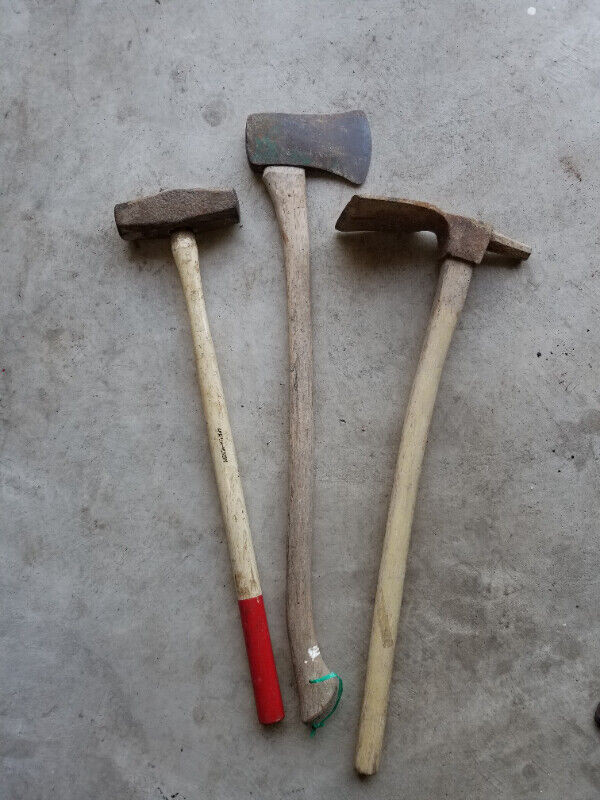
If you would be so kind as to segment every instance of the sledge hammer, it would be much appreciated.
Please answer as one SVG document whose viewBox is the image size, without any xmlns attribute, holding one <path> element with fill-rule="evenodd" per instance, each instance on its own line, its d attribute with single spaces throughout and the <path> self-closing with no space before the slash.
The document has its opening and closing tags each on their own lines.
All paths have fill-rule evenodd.
<svg viewBox="0 0 600 800">
<path fill-rule="evenodd" d="M 355 195 L 340 215 L 335 227 L 341 231 L 396 231 L 403 234 L 429 230 L 437 236 L 442 262 L 438 285 L 405 416 L 388 515 L 376 593 L 365 684 L 355 757 L 355 768 L 360 774 L 369 775 L 377 772 L 382 748 L 410 535 L 419 478 L 431 419 L 442 370 L 453 333 L 465 301 L 474 266 L 480 264 L 486 252 L 496 253 L 518 261 L 529 258 L 531 248 L 494 231 L 491 226 L 473 219 L 444 212 L 432 205 L 404 200 L 364 197 Z"/>
<path fill-rule="evenodd" d="M 336 686 L 326 679 L 331 676 L 321 655 L 314 628 L 311 591 L 313 480 L 312 342 L 310 296 L 309 230 L 307 217 L 305 167 L 338 174 L 356 184 L 362 183 L 368 171 L 371 153 L 371 136 L 367 119 L 362 110 L 339 114 L 294 114 L 266 113 L 249 115 L 246 126 L 246 151 L 250 163 L 254 170 L 264 170 L 263 179 L 274 206 L 282 237 L 287 283 L 289 378 L 289 432 L 290 442 L 288 547 L 287 552 L 287 619 L 288 633 L 300 704 L 301 721 L 314 723 L 332 704 Z"/>
<path fill-rule="evenodd" d="M 125 240 L 170 237 L 171 250 L 181 278 L 191 324 L 198 379 L 235 584 L 259 721 L 264 724 L 279 722 L 284 716 L 283 707 L 239 472 L 226 405 L 204 301 L 195 234 L 239 221 L 238 201 L 235 191 L 191 189 L 167 191 L 145 198 L 115 206 L 114 213 L 118 232 Z"/>
</svg>

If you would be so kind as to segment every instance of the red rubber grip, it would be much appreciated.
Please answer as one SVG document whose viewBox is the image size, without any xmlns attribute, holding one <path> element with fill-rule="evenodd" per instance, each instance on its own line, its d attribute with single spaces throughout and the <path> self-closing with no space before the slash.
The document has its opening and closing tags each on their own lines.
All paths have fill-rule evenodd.
<svg viewBox="0 0 600 800">
<path fill-rule="evenodd" d="M 265 610 L 262 595 L 255 597 L 238 601 L 256 705 L 259 721 L 264 724 L 270 724 L 278 722 L 284 718 L 284 711 Z"/>
</svg>

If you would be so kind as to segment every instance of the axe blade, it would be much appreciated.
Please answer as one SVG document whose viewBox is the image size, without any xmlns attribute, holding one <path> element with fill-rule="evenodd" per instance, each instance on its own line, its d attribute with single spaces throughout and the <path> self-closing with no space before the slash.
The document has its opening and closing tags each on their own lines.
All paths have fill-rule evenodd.
<svg viewBox="0 0 600 800">
<path fill-rule="evenodd" d="M 337 114 L 297 114 L 269 113 L 253 114 L 248 117 L 246 127 L 246 149 L 249 162 L 254 169 L 261 170 L 267 166 L 293 166 L 318 169 L 336 174 L 355 184 L 360 184 L 365 180 L 369 167 L 371 155 L 371 134 L 366 115 L 361 110 Z"/>
</svg>

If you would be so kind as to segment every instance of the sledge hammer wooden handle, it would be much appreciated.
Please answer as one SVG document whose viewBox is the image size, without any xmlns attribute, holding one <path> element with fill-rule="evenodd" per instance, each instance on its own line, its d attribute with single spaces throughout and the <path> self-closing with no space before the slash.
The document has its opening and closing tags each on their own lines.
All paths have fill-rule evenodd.
<svg viewBox="0 0 600 800">
<path fill-rule="evenodd" d="M 371 138 L 367 119 L 362 111 L 331 115 L 255 114 L 248 117 L 246 128 L 246 150 L 251 166 L 260 171 L 264 166 L 263 179 L 272 200 L 282 237 L 287 284 L 289 373 L 289 430 L 290 452 L 289 481 L 289 518 L 287 568 L 287 615 L 288 633 L 300 704 L 300 715 L 303 722 L 314 722 L 328 710 L 336 694 L 336 685 L 330 681 L 311 682 L 330 673 L 321 655 L 314 628 L 311 585 L 313 491 L 313 434 L 312 378 L 313 369 L 310 290 L 309 228 L 307 215 L 305 167 L 317 168 L 340 175 L 355 183 L 362 183 L 368 171 L 371 151 Z"/>
<path fill-rule="evenodd" d="M 422 463 L 440 378 L 453 333 L 464 305 L 474 265 L 479 264 L 487 250 L 519 260 L 526 259 L 531 252 L 527 246 L 496 233 L 488 225 L 468 218 L 444 213 L 430 204 L 355 196 L 345 208 L 335 227 L 343 231 L 370 230 L 395 230 L 405 233 L 427 230 L 436 233 L 443 257 L 438 286 L 405 415 L 382 552 L 370 641 L 365 685 L 355 758 L 355 767 L 360 774 L 369 775 L 377 772 L 383 743 L 398 624 L 413 515 Z"/>
<path fill-rule="evenodd" d="M 239 221 L 238 199 L 233 191 L 175 190 L 115 206 L 115 219 L 119 233 L 125 239 L 170 237 L 172 253 L 181 278 L 191 325 L 198 380 L 238 601 L 259 720 L 265 724 L 281 721 L 284 713 L 244 498 L 228 415 L 204 301 L 195 233 Z"/>
</svg>

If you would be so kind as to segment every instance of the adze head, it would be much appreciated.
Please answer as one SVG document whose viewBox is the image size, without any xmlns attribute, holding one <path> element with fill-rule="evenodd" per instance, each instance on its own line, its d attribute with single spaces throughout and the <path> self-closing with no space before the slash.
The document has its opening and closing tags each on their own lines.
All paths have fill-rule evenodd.
<svg viewBox="0 0 600 800">
<path fill-rule="evenodd" d="M 342 212 L 336 223 L 336 229 L 342 231 L 395 231 L 400 233 L 433 232 L 437 237 L 442 257 L 450 256 L 474 264 L 480 264 L 486 251 L 496 253 L 520 261 L 528 258 L 532 250 L 528 246 L 494 231 L 492 226 L 472 218 L 448 213 L 431 204 L 403 199 L 369 197 L 354 195 Z"/>
<path fill-rule="evenodd" d="M 366 115 L 361 110 L 337 114 L 299 114 L 267 113 L 253 114 L 248 117 L 246 125 L 246 148 L 248 159 L 253 169 L 260 170 L 268 166 L 290 166 L 319 169 L 339 175 L 356 184 L 361 184 L 365 179 L 369 168 L 371 153 L 371 135 Z"/>
</svg>

